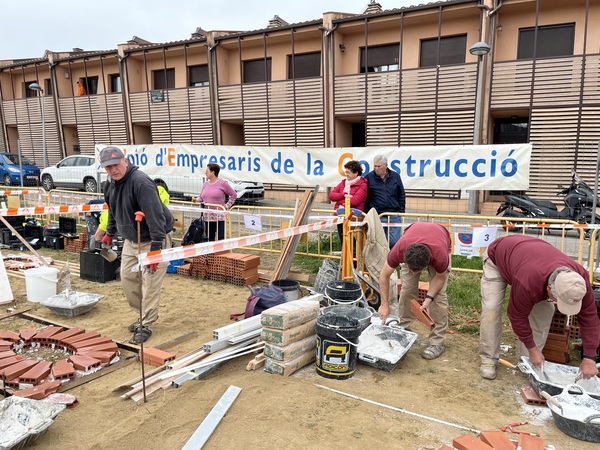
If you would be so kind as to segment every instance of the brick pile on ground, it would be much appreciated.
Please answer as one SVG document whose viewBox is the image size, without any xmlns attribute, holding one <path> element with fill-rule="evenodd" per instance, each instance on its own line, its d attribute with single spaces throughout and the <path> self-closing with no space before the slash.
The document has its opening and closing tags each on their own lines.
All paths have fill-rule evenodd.
<svg viewBox="0 0 600 450">
<path fill-rule="evenodd" d="M 226 252 L 220 252 L 214 254 L 198 256 L 191 258 L 191 262 L 184 264 L 177 269 L 177 273 L 184 276 L 201 277 L 238 286 L 252 285 L 258 281 L 259 277 L 258 269 L 260 264 L 260 256 Z"/>
</svg>

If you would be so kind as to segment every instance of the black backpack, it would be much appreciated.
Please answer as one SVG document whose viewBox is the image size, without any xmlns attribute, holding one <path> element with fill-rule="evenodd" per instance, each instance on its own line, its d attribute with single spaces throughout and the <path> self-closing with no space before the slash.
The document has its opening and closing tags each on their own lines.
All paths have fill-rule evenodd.
<svg viewBox="0 0 600 450">
<path fill-rule="evenodd" d="M 205 232 L 205 226 L 204 222 L 203 217 L 193 220 L 183 238 L 182 244 L 184 245 L 197 244 L 206 241 Z"/>
</svg>

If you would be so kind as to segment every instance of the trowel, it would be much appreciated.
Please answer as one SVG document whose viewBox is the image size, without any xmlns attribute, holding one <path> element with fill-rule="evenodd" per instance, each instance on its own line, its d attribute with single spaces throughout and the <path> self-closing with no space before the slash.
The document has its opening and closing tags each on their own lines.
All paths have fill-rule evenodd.
<svg viewBox="0 0 600 450">
<path fill-rule="evenodd" d="M 109 262 L 113 262 L 118 258 L 118 254 L 111 248 L 105 244 L 102 244 L 102 248 L 101 249 L 100 254 L 103 258 Z"/>
</svg>

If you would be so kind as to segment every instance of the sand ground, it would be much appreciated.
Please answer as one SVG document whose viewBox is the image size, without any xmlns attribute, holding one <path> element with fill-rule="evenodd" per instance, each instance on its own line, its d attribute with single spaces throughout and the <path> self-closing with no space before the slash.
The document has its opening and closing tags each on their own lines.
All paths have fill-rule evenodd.
<svg viewBox="0 0 600 450">
<path fill-rule="evenodd" d="M 246 371 L 246 365 L 253 355 L 240 357 L 228 363 L 202 380 L 187 382 L 180 387 L 161 390 L 150 395 L 146 403 L 121 399 L 116 387 L 141 374 L 141 364 L 137 362 L 68 391 L 78 398 L 79 404 L 62 412 L 45 435 L 41 436 L 32 448 L 51 450 L 67 448 L 86 449 L 181 449 L 231 384 L 240 387 L 242 392 L 206 444 L 206 449 L 274 449 L 287 448 L 318 449 L 340 447 L 347 449 L 378 448 L 413 449 L 437 449 L 469 431 L 458 427 L 479 430 L 498 430 L 502 425 L 523 421 L 530 423 L 517 429 L 541 434 L 547 445 L 559 449 L 596 449 L 597 445 L 574 440 L 557 429 L 547 408 L 524 405 L 518 389 L 528 380 L 521 372 L 502 367 L 495 381 L 484 380 L 478 375 L 477 337 L 456 332 L 448 336 L 446 353 L 435 361 L 425 361 L 418 354 L 427 330 L 418 323 L 414 329 L 421 337 L 391 374 L 359 363 L 355 375 L 346 381 L 320 377 L 312 364 L 286 378 L 260 371 Z M 230 323 L 229 314 L 244 311 L 248 289 L 214 282 L 167 274 L 161 296 L 160 317 L 148 346 L 163 343 L 194 331 L 197 337 L 171 348 L 171 352 L 181 356 L 211 340 L 213 330 Z M 72 286 L 74 290 L 104 294 L 105 298 L 89 313 L 73 318 L 56 316 L 42 305 L 26 301 L 25 279 L 9 277 L 18 307 L 31 306 L 33 314 L 71 326 L 93 330 L 124 342 L 132 336 L 125 327 L 135 319 L 126 302 L 119 281 L 105 284 L 88 282 L 73 276 Z M 0 330 L 15 330 L 40 324 L 19 318 L 0 320 Z M 322 389 L 319 385 L 349 393 L 382 405 L 347 397 Z M 514 346 L 514 335 L 506 329 L 503 343 Z M 514 350 L 504 356 L 514 361 Z M 3 314 L 9 305 L 1 305 Z M 132 355 L 123 351 L 122 358 Z"/>
</svg>

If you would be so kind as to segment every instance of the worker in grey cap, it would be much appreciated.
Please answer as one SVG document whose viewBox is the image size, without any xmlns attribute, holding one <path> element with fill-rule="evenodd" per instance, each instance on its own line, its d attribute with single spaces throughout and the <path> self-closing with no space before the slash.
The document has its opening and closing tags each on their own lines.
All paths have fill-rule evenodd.
<svg viewBox="0 0 600 450">
<path fill-rule="evenodd" d="M 131 342 L 137 344 L 144 342 L 152 335 L 151 327 L 158 318 L 159 303 L 161 286 L 168 266 L 168 261 L 143 267 L 140 284 L 137 271 L 138 259 L 138 243 L 140 253 L 160 250 L 171 247 L 171 236 L 173 229 L 174 219 L 168 208 L 162 203 L 156 185 L 153 180 L 136 166 L 130 163 L 119 148 L 111 146 L 102 149 L 99 154 L 100 166 L 105 169 L 110 179 L 104 193 L 109 212 L 109 217 L 106 233 L 101 242 L 110 246 L 114 235 L 118 233 L 123 237 L 124 243 L 121 258 L 121 268 L 120 272 L 121 282 L 130 307 L 138 314 L 138 320 L 127 327 L 133 334 Z M 139 242 L 135 213 L 139 211 L 144 212 L 144 217 L 140 224 Z M 138 323 L 141 315 L 142 324 Z"/>
<path fill-rule="evenodd" d="M 507 314 L 512 328 L 519 340 L 517 347 L 517 357 L 528 356 L 533 366 L 542 367 L 545 359 L 542 353 L 556 308 L 563 314 L 577 316 L 583 343 L 583 357 L 579 368 L 582 378 L 590 378 L 598 373 L 596 365 L 597 349 L 600 344 L 600 321 L 598 317 L 593 290 L 585 268 L 550 244 L 540 239 L 521 235 L 513 235 L 494 240 L 483 255 L 483 275 L 481 281 L 482 309 L 480 329 L 480 373 L 483 378 L 492 379 L 496 378 L 496 366 L 499 360 L 502 329 L 502 308 L 507 285 L 511 285 Z"/>
</svg>

